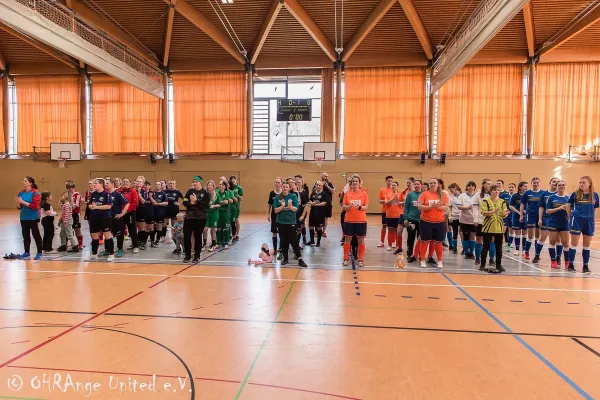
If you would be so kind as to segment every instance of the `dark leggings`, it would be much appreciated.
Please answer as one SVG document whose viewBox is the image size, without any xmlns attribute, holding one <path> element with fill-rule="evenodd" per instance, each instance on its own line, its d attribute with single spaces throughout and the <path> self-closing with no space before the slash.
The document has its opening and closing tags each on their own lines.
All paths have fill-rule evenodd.
<svg viewBox="0 0 600 400">
<path fill-rule="evenodd" d="M 135 248 L 139 247 L 138 235 L 136 221 L 136 210 L 132 210 L 134 211 L 129 212 L 124 216 L 123 221 L 126 227 L 127 227 L 128 233 L 131 239 L 132 245 Z M 117 247 L 120 249 L 123 247 Z"/>
<path fill-rule="evenodd" d="M 453 240 L 459 240 L 459 228 L 460 224 L 458 219 L 451 222 L 452 234 Z"/>
<path fill-rule="evenodd" d="M 289 224 L 277 224 L 277 226 L 281 242 L 281 248 L 283 256 L 284 261 L 288 260 L 288 255 L 289 245 L 291 244 L 294 253 L 297 258 L 301 258 L 300 250 L 296 235 L 296 226 Z"/>
<path fill-rule="evenodd" d="M 39 220 L 20 220 L 21 224 L 23 240 L 24 244 L 24 253 L 30 253 L 31 241 L 31 236 L 32 234 L 36 244 L 37 249 L 37 253 L 42 253 L 43 249 L 42 237 L 41 236 L 38 225 Z"/>
<path fill-rule="evenodd" d="M 497 268 L 501 267 L 502 251 L 501 252 L 502 247 L 504 234 L 502 233 L 483 233 L 483 247 L 481 255 L 481 267 L 484 267 L 486 264 L 486 260 L 487 256 L 492 240 L 494 241 L 496 249 L 500 249 L 501 250 L 496 252 L 496 258 L 495 262 Z"/>
<path fill-rule="evenodd" d="M 414 247 L 415 239 L 419 236 L 420 230 L 420 226 L 418 221 L 410 221 L 409 219 L 407 229 L 408 233 L 407 244 L 407 253 L 405 253 L 409 256 L 412 256 Z M 414 228 L 411 227 L 411 225 L 414 225 Z"/>
<path fill-rule="evenodd" d="M 54 222 L 48 218 L 44 218 L 46 219 L 42 219 L 43 233 L 43 250 L 49 252 L 53 250 L 52 243 L 53 245 L 54 231 Z"/>
<path fill-rule="evenodd" d="M 202 245 L 202 237 L 203 233 L 207 220 L 205 219 L 185 219 L 183 228 L 184 238 L 184 250 L 186 257 L 191 257 L 191 253 L 192 233 L 194 237 L 194 246 L 195 258 L 199 258 L 201 253 Z"/>
</svg>

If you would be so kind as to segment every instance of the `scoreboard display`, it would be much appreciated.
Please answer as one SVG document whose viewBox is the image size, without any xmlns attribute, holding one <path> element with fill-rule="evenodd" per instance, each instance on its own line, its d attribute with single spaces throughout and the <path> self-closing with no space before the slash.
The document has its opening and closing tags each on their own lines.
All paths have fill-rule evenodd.
<svg viewBox="0 0 600 400">
<path fill-rule="evenodd" d="M 281 99 L 277 101 L 277 122 L 294 122 L 311 121 L 312 111 L 312 99 Z"/>
</svg>

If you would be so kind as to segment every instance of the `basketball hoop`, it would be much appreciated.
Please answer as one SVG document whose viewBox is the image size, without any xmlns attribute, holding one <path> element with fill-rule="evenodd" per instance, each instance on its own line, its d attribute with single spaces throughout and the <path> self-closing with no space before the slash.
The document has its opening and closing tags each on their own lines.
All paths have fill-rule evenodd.
<svg viewBox="0 0 600 400">
<path fill-rule="evenodd" d="M 66 168 L 66 163 L 67 159 L 65 158 L 58 158 L 59 169 L 60 168 Z"/>
<path fill-rule="evenodd" d="M 316 157 L 315 159 L 317 166 L 317 167 L 321 167 L 322 165 L 323 158 L 321 157 Z"/>
</svg>

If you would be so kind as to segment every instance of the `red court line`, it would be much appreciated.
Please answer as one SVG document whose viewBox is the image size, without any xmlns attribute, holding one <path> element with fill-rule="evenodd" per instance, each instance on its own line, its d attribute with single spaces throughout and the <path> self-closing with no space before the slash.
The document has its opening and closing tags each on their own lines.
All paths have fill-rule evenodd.
<svg viewBox="0 0 600 400">
<path fill-rule="evenodd" d="M 166 278 L 148 287 L 149 288 L 153 288 L 164 282 L 169 279 L 171 278 L 169 277 Z"/>
<path fill-rule="evenodd" d="M 73 369 L 52 368 L 36 367 L 24 366 L 10 365 L 9 368 L 27 369 L 42 370 L 64 372 L 94 373 L 99 374 L 119 375 L 124 376 L 133 376 L 152 377 L 153 374 L 141 373 L 116 372 L 108 371 L 89 370 Z M 195 380 L 214 381 L 218 382 L 235 383 L 239 384 L 241 381 L 201 377 L 194 377 Z M 164 378 L 184 378 L 186 377 L 172 375 L 154 374 L 154 376 Z"/>
<path fill-rule="evenodd" d="M 18 344 L 23 343 L 30 342 L 30 340 L 26 340 L 24 341 L 16 342 L 10 344 Z"/>
<path fill-rule="evenodd" d="M 253 383 L 249 382 L 248 385 L 252 385 L 265 387 L 276 388 L 280 389 L 296 391 L 323 395 L 338 398 L 354 400 L 361 400 L 360 398 L 350 397 L 323 392 L 307 390 L 282 386 L 272 385 L 267 384 Z"/>
<path fill-rule="evenodd" d="M 191 265 L 175 273 L 174 276 L 176 276 L 185 271 L 189 269 L 194 266 L 196 265 L 194 264 L 192 265 Z"/>
<path fill-rule="evenodd" d="M 132 296 L 91 317 L 57 335 L 52 338 L 45 341 L 32 348 L 1 364 L 0 365 L 0 369 L 23 357 L 44 346 L 54 341 L 72 331 L 99 317 L 115 308 L 136 297 L 143 293 L 143 291 L 141 291 L 136 294 Z"/>
</svg>

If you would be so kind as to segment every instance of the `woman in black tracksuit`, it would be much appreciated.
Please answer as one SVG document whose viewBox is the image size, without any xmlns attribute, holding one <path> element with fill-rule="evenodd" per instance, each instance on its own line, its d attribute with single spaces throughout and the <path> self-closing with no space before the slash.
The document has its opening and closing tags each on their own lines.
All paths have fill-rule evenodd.
<svg viewBox="0 0 600 400">
<path fill-rule="evenodd" d="M 201 186 L 202 178 L 199 176 L 195 176 L 192 181 L 192 186 L 187 192 L 184 197 L 183 204 L 186 208 L 186 213 L 183 230 L 184 236 L 184 248 L 185 254 L 184 263 L 190 262 L 191 258 L 191 238 L 193 233 L 194 239 L 194 250 L 195 252 L 193 262 L 196 263 L 200 261 L 200 257 L 202 246 L 202 236 L 207 220 L 207 211 L 209 207 L 210 199 L 208 192 Z"/>
</svg>

